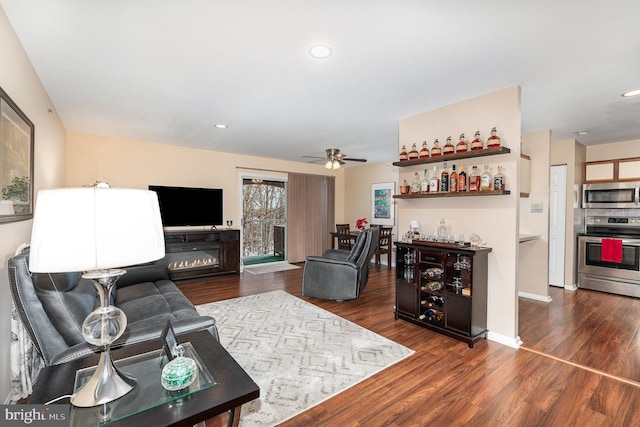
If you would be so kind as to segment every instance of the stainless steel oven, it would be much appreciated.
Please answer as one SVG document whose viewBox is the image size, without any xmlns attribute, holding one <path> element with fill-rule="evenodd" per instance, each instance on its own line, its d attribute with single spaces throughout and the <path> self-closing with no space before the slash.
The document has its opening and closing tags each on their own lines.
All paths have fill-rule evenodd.
<svg viewBox="0 0 640 427">
<path fill-rule="evenodd" d="M 599 208 L 603 208 L 607 209 L 612 208 L 618 209 L 631 208 L 640 208 L 640 182 L 617 182 L 614 183 L 583 184 L 583 190 L 582 207 L 588 209 Z"/>
<path fill-rule="evenodd" d="M 640 297 L 640 217 L 625 217 L 587 216 L 585 232 L 579 235 L 578 260 L 578 287 L 630 296 Z M 611 247 L 614 253 L 612 258 Z"/>
</svg>

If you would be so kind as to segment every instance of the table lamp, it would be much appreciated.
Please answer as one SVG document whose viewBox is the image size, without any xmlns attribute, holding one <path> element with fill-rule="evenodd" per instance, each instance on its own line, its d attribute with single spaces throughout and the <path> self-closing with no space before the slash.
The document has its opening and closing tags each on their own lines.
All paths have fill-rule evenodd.
<svg viewBox="0 0 640 427">
<path fill-rule="evenodd" d="M 119 277 L 127 272 L 119 267 L 157 260 L 164 256 L 164 236 L 156 192 L 136 189 L 117 189 L 101 183 L 95 187 L 42 190 L 38 193 L 34 215 L 29 262 L 30 271 L 46 273 L 84 271 L 83 278 L 91 280 L 100 298 L 100 307 L 88 315 L 82 326 L 83 338 L 101 350 L 100 359 L 93 376 L 72 395 L 71 404 L 81 407 L 90 407 L 110 402 L 126 394 L 135 387 L 136 379 L 123 373 L 114 365 L 110 353 L 110 345 L 124 332 L 127 322 L 125 314 L 119 309 L 111 305 L 111 290 Z"/>
</svg>

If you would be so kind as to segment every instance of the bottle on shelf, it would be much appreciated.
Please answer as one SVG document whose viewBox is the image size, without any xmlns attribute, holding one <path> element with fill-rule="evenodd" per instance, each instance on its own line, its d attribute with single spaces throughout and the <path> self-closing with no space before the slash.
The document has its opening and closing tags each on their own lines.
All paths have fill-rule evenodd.
<svg viewBox="0 0 640 427">
<path fill-rule="evenodd" d="M 445 155 L 454 154 L 455 150 L 455 147 L 453 146 L 451 137 L 450 135 L 447 139 L 445 144 L 443 148 L 443 155 Z"/>
<path fill-rule="evenodd" d="M 430 179 L 429 184 L 429 192 L 431 193 L 435 193 L 439 192 L 440 186 L 440 181 L 437 172 L 437 168 L 434 164 L 433 171 L 433 175 Z"/>
<path fill-rule="evenodd" d="M 472 171 L 469 177 L 468 184 L 468 190 L 469 192 L 473 192 L 480 191 L 480 176 L 478 172 L 477 167 L 475 164 L 473 167 L 472 165 Z"/>
<path fill-rule="evenodd" d="M 493 188 L 494 190 L 498 190 L 500 191 L 505 190 L 505 180 L 504 176 L 502 172 L 502 166 L 498 164 L 497 168 L 497 172 L 494 177 L 493 180 Z"/>
<path fill-rule="evenodd" d="M 463 153 L 468 151 L 468 144 L 465 138 L 465 136 L 463 132 L 459 137 L 459 141 L 456 146 L 456 153 Z"/>
<path fill-rule="evenodd" d="M 408 160 L 408 154 L 405 145 L 403 145 L 400 151 L 399 158 L 400 161 L 404 161 Z"/>
<path fill-rule="evenodd" d="M 439 140 L 436 138 L 434 142 L 433 146 L 431 150 L 431 157 L 435 157 L 443 155 L 442 154 L 442 150 L 439 144 Z"/>
<path fill-rule="evenodd" d="M 460 164 L 460 171 L 458 174 L 458 192 L 466 192 L 467 190 L 467 176 L 465 171 L 464 170 L 464 164 Z"/>
<path fill-rule="evenodd" d="M 493 189 L 493 183 L 491 174 L 489 171 L 489 165 L 484 165 L 484 170 L 480 177 L 480 191 L 492 191 Z"/>
<path fill-rule="evenodd" d="M 401 194 L 408 194 L 410 191 L 410 186 L 407 181 L 406 178 L 403 183 L 400 187 L 400 190 Z"/>
<path fill-rule="evenodd" d="M 440 224 L 437 230 L 437 237 L 439 241 L 443 241 L 447 239 L 448 237 L 447 227 L 446 222 L 444 218 L 442 218 L 440 222 Z"/>
<path fill-rule="evenodd" d="M 452 165 L 452 169 L 449 180 L 450 178 L 449 191 L 452 192 L 458 192 L 458 175 L 456 171 L 456 166 L 454 165 L 456 164 Z"/>
<path fill-rule="evenodd" d="M 487 148 L 500 148 L 501 144 L 501 140 L 499 136 L 497 136 L 496 126 L 491 129 L 491 135 L 488 139 L 487 142 Z"/>
<path fill-rule="evenodd" d="M 431 309 L 427 309 L 424 313 L 419 316 L 420 321 L 421 320 L 436 321 L 440 321 L 442 320 L 444 316 L 442 312 L 438 310 Z"/>
<path fill-rule="evenodd" d="M 420 287 L 421 291 L 432 292 L 440 290 L 443 288 L 442 282 L 438 281 L 431 281 Z"/>
<path fill-rule="evenodd" d="M 430 186 L 428 174 L 428 169 L 424 169 L 424 173 L 423 177 L 421 181 L 420 189 L 420 193 L 425 194 L 429 193 L 429 186 Z"/>
<path fill-rule="evenodd" d="M 476 130 L 473 141 L 471 143 L 471 150 L 473 151 L 480 150 L 484 149 L 484 145 L 482 140 L 480 136 L 480 132 Z"/>
<path fill-rule="evenodd" d="M 427 142 L 425 140 L 419 153 L 419 158 L 422 159 L 429 158 L 429 150 L 427 146 Z"/>
<path fill-rule="evenodd" d="M 443 192 L 448 192 L 449 190 L 449 175 L 446 162 L 444 162 L 443 165 L 443 169 L 441 173 L 440 182 L 440 191 Z"/>
<path fill-rule="evenodd" d="M 408 154 L 408 159 L 411 160 L 415 160 L 419 158 L 419 155 L 415 142 L 412 146 L 411 150 Z"/>
<path fill-rule="evenodd" d="M 414 172 L 414 177 L 411 184 L 411 194 L 419 194 L 420 192 L 421 182 L 419 177 L 418 172 Z"/>
</svg>

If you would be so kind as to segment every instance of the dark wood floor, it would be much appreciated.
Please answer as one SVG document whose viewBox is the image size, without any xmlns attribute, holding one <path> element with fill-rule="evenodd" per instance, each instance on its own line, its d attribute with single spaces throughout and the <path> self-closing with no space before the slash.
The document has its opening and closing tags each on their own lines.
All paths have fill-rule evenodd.
<svg viewBox="0 0 640 427">
<path fill-rule="evenodd" d="M 302 269 L 276 273 L 219 277 L 212 280 L 180 284 L 180 288 L 194 304 L 198 304 L 280 289 L 306 300 L 414 350 L 415 354 L 361 383 L 283 423 L 283 426 L 444 426 L 458 425 L 479 426 L 627 426 L 640 425 L 640 386 L 636 383 L 640 370 L 640 350 L 638 300 L 581 290 L 573 292 L 552 288 L 553 303 L 521 300 L 520 333 L 525 345 L 519 351 L 484 339 L 471 350 L 467 345 L 394 318 L 394 271 L 384 268 L 379 272 L 372 270 L 367 288 L 358 300 L 340 303 L 301 297 Z M 208 427 L 226 425 L 226 414 L 206 422 Z M 600 374 L 596 369 L 612 375 Z"/>
</svg>

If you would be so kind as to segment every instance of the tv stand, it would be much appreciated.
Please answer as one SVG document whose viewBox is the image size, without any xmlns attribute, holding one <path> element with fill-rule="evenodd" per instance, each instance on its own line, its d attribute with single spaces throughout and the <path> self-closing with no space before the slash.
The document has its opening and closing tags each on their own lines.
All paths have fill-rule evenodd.
<svg viewBox="0 0 640 427">
<path fill-rule="evenodd" d="M 224 274 L 240 274 L 240 231 L 232 229 L 222 230 L 213 229 L 208 231 L 165 231 L 165 250 L 166 254 L 164 260 L 168 268 L 169 276 L 173 281 L 207 277 Z"/>
</svg>

